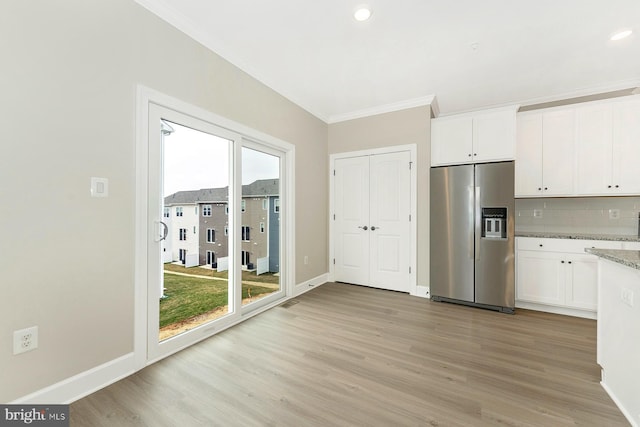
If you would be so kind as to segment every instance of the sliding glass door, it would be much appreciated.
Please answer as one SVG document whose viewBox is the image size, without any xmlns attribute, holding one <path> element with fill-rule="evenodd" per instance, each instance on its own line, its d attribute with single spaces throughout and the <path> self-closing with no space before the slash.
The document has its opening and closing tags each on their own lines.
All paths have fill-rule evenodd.
<svg viewBox="0 0 640 427">
<path fill-rule="evenodd" d="M 256 142 L 246 140 L 240 135 L 201 119 L 150 103 L 149 110 L 148 199 L 147 284 L 147 349 L 149 361 L 161 358 L 212 334 L 238 320 L 246 313 L 285 296 L 280 272 L 282 248 L 281 209 L 282 168 L 284 153 Z"/>
</svg>

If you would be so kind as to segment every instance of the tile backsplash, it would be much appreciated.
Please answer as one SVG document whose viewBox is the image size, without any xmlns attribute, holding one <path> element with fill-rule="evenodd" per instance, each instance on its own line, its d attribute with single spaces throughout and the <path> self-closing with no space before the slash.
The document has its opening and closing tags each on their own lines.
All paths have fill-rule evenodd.
<svg viewBox="0 0 640 427">
<path fill-rule="evenodd" d="M 640 211 L 640 197 L 586 197 L 584 198 L 549 198 L 515 199 L 515 225 L 516 231 L 530 231 L 571 233 L 571 232 L 620 235 L 638 235 L 638 215 Z"/>
</svg>

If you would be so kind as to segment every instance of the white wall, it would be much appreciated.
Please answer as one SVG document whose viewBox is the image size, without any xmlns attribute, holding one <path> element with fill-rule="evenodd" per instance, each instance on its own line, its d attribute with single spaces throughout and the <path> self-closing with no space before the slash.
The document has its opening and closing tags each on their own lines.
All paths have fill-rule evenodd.
<svg viewBox="0 0 640 427">
<path fill-rule="evenodd" d="M 9 0 L 0 4 L 0 50 L 3 54 L 0 111 L 1 144 L 0 193 L 3 203 L 0 213 L 0 291 L 0 366 L 2 370 L 0 402 L 8 402 L 132 352 L 134 304 L 135 108 L 136 84 L 141 84 L 296 145 L 296 252 L 309 256 L 309 265 L 303 265 L 303 255 L 296 256 L 296 284 L 328 272 L 327 227 L 328 184 L 326 179 L 328 158 L 327 145 L 328 126 L 182 34 L 130 0 L 68 0 L 61 2 L 36 2 Z M 13 357 L 12 352 L 12 330 L 39 325 L 39 349 Z M 109 178 L 109 198 L 89 198 L 89 183 L 92 176 Z"/>
</svg>

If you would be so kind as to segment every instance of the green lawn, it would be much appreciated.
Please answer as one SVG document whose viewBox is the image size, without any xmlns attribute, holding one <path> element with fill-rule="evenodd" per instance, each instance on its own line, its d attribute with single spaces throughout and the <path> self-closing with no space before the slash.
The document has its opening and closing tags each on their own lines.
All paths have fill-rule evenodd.
<svg viewBox="0 0 640 427">
<path fill-rule="evenodd" d="M 208 278 L 188 277 L 164 273 L 165 298 L 160 301 L 160 328 L 209 312 L 218 307 L 227 305 L 227 299 L 228 285 L 227 281 L 206 279 Z M 252 296 L 273 292 L 274 289 L 257 285 L 243 283 L 242 288 L 243 299 L 248 297 L 248 290 L 250 287 Z M 180 267 L 190 274 L 200 274 L 193 268 L 185 269 Z M 199 269 L 209 273 L 210 278 L 213 270 Z M 273 279 L 278 279 L 277 276 L 269 275 Z"/>
<path fill-rule="evenodd" d="M 182 273 L 204 276 L 211 277 L 215 277 L 228 279 L 228 271 L 220 272 L 207 268 L 197 267 L 191 267 L 187 268 L 181 265 L 170 263 L 164 264 L 164 270 Z M 247 281 L 276 284 L 279 283 L 279 276 L 272 273 L 265 273 L 260 275 L 256 275 L 255 272 L 243 271 L 242 274 L 242 280 Z"/>
</svg>

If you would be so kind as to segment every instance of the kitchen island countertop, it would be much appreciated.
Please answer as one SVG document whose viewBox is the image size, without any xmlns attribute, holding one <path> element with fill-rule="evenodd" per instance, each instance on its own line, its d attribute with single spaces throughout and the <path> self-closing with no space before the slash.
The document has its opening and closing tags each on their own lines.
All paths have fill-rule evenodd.
<svg viewBox="0 0 640 427">
<path fill-rule="evenodd" d="M 603 249 L 594 248 L 586 248 L 585 252 L 595 255 L 601 258 L 621 264 L 633 268 L 640 270 L 640 251 L 636 250 Z"/>
</svg>

